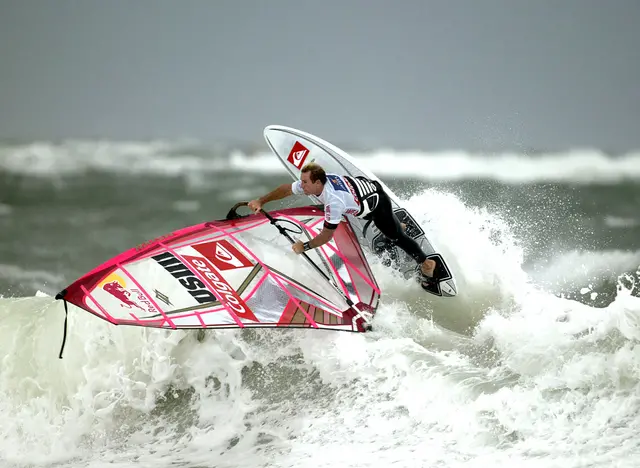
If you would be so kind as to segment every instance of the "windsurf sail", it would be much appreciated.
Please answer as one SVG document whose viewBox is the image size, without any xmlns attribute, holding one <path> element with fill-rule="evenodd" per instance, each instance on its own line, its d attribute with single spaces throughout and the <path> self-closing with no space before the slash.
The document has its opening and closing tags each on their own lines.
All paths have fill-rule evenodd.
<svg viewBox="0 0 640 468">
<path fill-rule="evenodd" d="M 380 289 L 349 222 L 344 220 L 336 230 L 333 239 L 322 247 L 305 252 L 305 261 L 290 249 L 294 236 L 304 241 L 312 238 L 322 230 L 324 212 L 320 207 L 309 206 L 243 216 L 235 215 L 235 207 L 225 219 L 188 227 L 146 242 L 122 253 L 79 278 L 58 294 L 56 298 L 75 305 L 113 324 L 172 329 L 206 328 L 310 328 L 359 332 L 365 331 L 378 306 Z"/>
</svg>

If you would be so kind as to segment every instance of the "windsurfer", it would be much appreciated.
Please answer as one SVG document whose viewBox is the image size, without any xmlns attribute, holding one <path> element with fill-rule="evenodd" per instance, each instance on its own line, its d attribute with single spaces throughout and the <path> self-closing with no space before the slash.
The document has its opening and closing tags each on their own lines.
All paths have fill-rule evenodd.
<svg viewBox="0 0 640 468">
<path fill-rule="evenodd" d="M 264 204 L 293 195 L 314 195 L 324 203 L 325 221 L 322 231 L 308 242 L 295 242 L 292 247 L 295 253 L 299 254 L 307 250 L 319 247 L 330 241 L 344 214 L 349 214 L 372 221 L 384 236 L 403 250 L 418 263 L 423 287 L 428 287 L 434 280 L 433 276 L 436 262 L 428 258 L 416 241 L 406 234 L 400 222 L 393 211 L 391 200 L 377 181 L 361 177 L 340 176 L 335 174 L 327 174 L 319 164 L 313 162 L 305 165 L 301 171 L 301 179 L 290 184 L 283 184 L 267 194 L 248 203 L 249 208 L 258 213 Z"/>
</svg>

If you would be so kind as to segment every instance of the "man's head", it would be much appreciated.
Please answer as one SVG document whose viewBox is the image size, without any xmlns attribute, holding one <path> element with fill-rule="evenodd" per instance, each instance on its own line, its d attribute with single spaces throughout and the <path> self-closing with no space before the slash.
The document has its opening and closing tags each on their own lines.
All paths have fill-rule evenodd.
<svg viewBox="0 0 640 468">
<path fill-rule="evenodd" d="M 301 171 L 301 185 L 303 190 L 306 195 L 320 195 L 322 192 L 327 179 L 324 169 L 316 163 L 312 162 L 304 166 Z"/>
</svg>

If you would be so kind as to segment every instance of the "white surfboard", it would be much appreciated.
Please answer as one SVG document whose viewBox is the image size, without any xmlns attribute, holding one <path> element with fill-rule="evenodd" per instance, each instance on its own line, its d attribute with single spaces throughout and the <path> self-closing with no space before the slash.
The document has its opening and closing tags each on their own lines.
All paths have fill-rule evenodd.
<svg viewBox="0 0 640 468">
<path fill-rule="evenodd" d="M 415 220 L 393 192 L 379 179 L 363 167 L 344 151 L 314 135 L 293 128 L 271 124 L 264 129 L 264 137 L 271 149 L 278 157 L 294 180 L 299 180 L 302 167 L 307 163 L 314 161 L 321 165 L 327 173 L 356 177 L 363 176 L 379 182 L 391 199 L 394 212 L 401 222 L 405 224 L 407 234 L 416 240 L 430 259 L 436 261 L 437 265 L 434 276 L 439 280 L 427 291 L 438 296 L 452 297 L 457 295 L 457 288 L 455 280 L 443 257 L 426 237 L 424 230 Z M 401 249 L 393 244 L 381 234 L 374 224 L 350 215 L 346 215 L 358 235 L 361 246 L 386 260 L 386 264 L 393 265 L 407 278 L 415 276 L 416 262 Z M 315 197 L 310 196 L 316 204 L 321 202 Z"/>
</svg>

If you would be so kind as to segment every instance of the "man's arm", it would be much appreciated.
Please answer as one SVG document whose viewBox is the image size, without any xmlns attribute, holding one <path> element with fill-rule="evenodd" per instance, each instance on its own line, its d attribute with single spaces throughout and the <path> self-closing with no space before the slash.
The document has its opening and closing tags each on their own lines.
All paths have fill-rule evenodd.
<svg viewBox="0 0 640 468">
<path fill-rule="evenodd" d="M 335 228 L 330 229 L 325 226 L 320 233 L 309 241 L 309 248 L 316 248 L 321 246 L 325 244 L 331 240 L 335 232 Z"/>
<path fill-rule="evenodd" d="M 280 199 L 285 198 L 293 194 L 290 183 L 286 183 L 281 185 L 275 189 L 264 196 L 258 199 L 261 205 L 265 204 L 271 201 L 279 200 Z"/>
<path fill-rule="evenodd" d="M 306 250 L 307 250 L 319 247 L 325 244 L 331 240 L 338 225 L 327 225 L 325 222 L 325 225 L 320 233 L 309 241 L 305 243 L 299 241 L 293 244 L 292 248 L 295 253 L 299 254 Z"/>
<path fill-rule="evenodd" d="M 310 249 L 319 247 L 329 242 L 332 238 L 341 221 L 345 208 L 343 203 L 335 201 L 325 206 L 325 222 L 322 231 L 316 236 L 308 242 L 308 248 Z"/>
<path fill-rule="evenodd" d="M 263 204 L 273 201 L 288 197 L 293 194 L 291 184 L 285 184 L 287 183 L 281 185 L 272 191 L 260 198 L 255 200 L 250 201 L 248 205 L 254 212 L 258 212 L 262 207 Z"/>
</svg>

